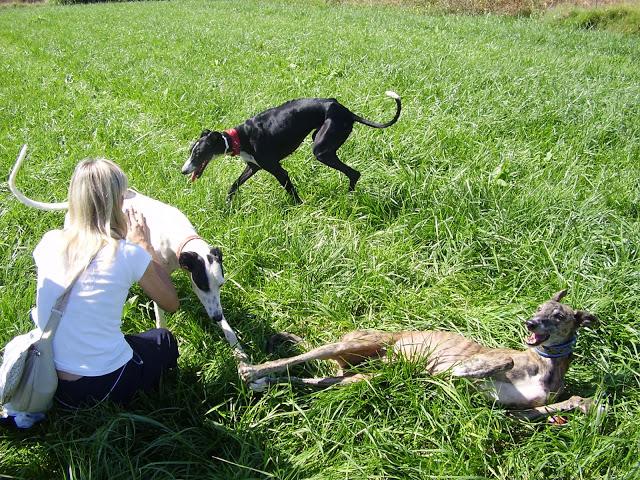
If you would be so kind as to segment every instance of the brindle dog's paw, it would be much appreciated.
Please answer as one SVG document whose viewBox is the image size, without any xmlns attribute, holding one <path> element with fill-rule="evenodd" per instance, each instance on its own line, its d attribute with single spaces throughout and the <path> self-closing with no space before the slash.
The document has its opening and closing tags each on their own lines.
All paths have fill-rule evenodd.
<svg viewBox="0 0 640 480">
<path fill-rule="evenodd" d="M 238 366 L 238 373 L 240 377 L 244 382 L 248 384 L 256 380 L 256 370 L 254 366 L 244 363 L 240 363 Z"/>
</svg>

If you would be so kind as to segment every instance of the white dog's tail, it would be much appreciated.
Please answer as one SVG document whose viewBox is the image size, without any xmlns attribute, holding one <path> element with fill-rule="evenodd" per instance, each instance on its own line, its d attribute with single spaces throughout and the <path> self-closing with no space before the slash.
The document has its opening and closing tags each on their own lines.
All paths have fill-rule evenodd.
<svg viewBox="0 0 640 480">
<path fill-rule="evenodd" d="M 54 210 L 64 210 L 68 209 L 68 202 L 52 203 L 46 203 L 33 200 L 25 196 L 15 185 L 15 178 L 20 167 L 26 156 L 27 145 L 24 144 L 19 154 L 15 164 L 10 174 L 8 184 L 10 190 L 19 201 L 25 205 L 43 210 L 53 211 Z"/>
</svg>

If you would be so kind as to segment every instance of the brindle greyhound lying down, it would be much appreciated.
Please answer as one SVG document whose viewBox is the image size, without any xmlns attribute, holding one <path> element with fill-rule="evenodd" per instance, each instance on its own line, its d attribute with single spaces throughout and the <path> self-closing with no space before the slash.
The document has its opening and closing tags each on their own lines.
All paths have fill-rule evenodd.
<svg viewBox="0 0 640 480">
<path fill-rule="evenodd" d="M 266 385 L 285 382 L 319 386 L 342 385 L 370 378 L 367 374 L 343 374 L 343 370 L 373 358 L 391 361 L 398 356 L 415 361 L 424 361 L 428 373 L 435 374 L 450 370 L 454 376 L 479 380 L 478 387 L 493 401 L 515 409 L 526 409 L 516 415 L 525 418 L 538 418 L 557 412 L 579 409 L 586 413 L 592 404 L 592 400 L 575 396 L 563 402 L 550 403 L 562 392 L 578 328 L 595 325 L 597 318 L 588 312 L 573 309 L 559 301 L 567 294 L 564 290 L 557 293 L 548 301 L 540 306 L 533 317 L 524 323 L 531 334 L 526 340 L 528 348 L 524 351 L 499 348 L 487 348 L 458 334 L 440 331 L 407 331 L 392 333 L 373 330 L 364 330 L 348 333 L 339 342 L 326 345 L 297 356 L 272 361 L 257 365 L 241 365 L 239 371 L 244 380 L 255 390 L 262 390 Z M 335 360 L 340 368 L 338 376 L 324 378 L 266 377 L 272 373 L 286 371 L 289 367 L 312 360 Z"/>
</svg>

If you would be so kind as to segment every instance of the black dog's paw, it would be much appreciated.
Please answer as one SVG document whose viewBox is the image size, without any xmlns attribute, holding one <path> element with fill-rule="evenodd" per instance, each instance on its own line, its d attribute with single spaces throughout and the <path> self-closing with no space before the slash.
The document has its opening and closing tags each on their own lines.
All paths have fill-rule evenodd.
<svg viewBox="0 0 640 480">
<path fill-rule="evenodd" d="M 357 183 L 359 180 L 361 176 L 360 172 L 357 172 L 356 170 L 356 175 L 354 175 L 350 178 L 349 191 L 354 191 Z"/>
</svg>

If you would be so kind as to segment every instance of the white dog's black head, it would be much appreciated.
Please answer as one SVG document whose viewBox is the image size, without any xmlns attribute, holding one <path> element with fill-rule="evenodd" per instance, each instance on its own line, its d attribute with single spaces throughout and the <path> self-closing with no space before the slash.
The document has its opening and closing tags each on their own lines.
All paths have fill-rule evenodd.
<svg viewBox="0 0 640 480">
<path fill-rule="evenodd" d="M 203 174 L 204 170 L 214 155 L 224 155 L 228 149 L 228 144 L 226 143 L 222 133 L 216 131 L 204 130 L 191 147 L 189 157 L 182 167 L 181 172 L 183 175 L 191 174 L 191 181 L 195 181 Z"/>
<path fill-rule="evenodd" d="M 179 257 L 179 262 L 180 266 L 190 272 L 192 287 L 198 297 L 205 308 L 209 317 L 217 321 L 223 320 L 223 312 L 220 300 L 220 287 L 225 283 L 222 256 L 222 251 L 218 248 L 212 248 L 205 257 L 193 251 L 183 251 Z"/>
</svg>

